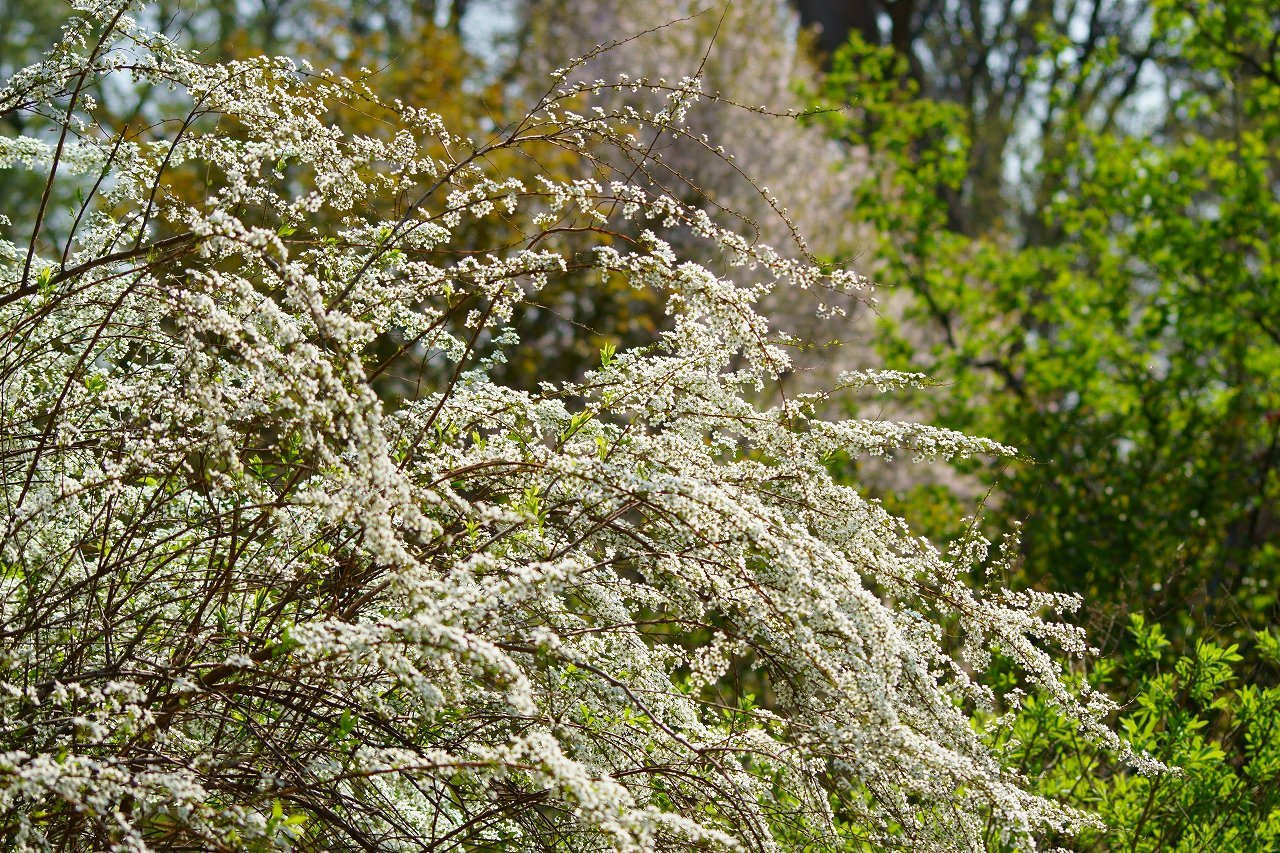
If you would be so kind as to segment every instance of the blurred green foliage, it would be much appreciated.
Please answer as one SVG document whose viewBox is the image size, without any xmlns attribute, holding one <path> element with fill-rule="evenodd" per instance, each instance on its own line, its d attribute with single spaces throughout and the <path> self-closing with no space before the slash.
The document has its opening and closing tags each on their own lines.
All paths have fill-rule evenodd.
<svg viewBox="0 0 1280 853">
<path fill-rule="evenodd" d="M 922 369 L 944 385 L 931 399 L 938 422 L 1020 446 L 1030 464 L 979 473 L 999 486 L 1001 515 L 1024 519 L 1027 568 L 1035 582 L 1082 593 L 1102 617 L 1138 604 L 1164 619 L 1195 609 L 1228 633 L 1235 624 L 1263 625 L 1274 614 L 1277 555 L 1273 543 L 1280 421 L 1280 304 L 1274 238 L 1280 221 L 1276 145 L 1280 138 L 1280 85 L 1212 47 L 1203 16 L 1157 7 L 1154 19 L 1170 64 L 1191 65 L 1200 77 L 1176 98 L 1150 109 L 1168 112 L 1159 135 L 1130 135 L 1063 101 L 1035 156 L 1036 192 L 1044 197 L 1037 228 L 1015 229 L 1008 218 L 975 236 L 951 228 L 952 194 L 983 175 L 974 171 L 962 107 L 921 98 L 905 74 L 905 60 L 886 49 L 853 44 L 837 58 L 823 103 L 852 103 L 855 109 L 828 119 L 838 137 L 867 148 L 870 160 L 882 166 L 860 191 L 859 208 L 888 237 L 876 248 L 880 279 L 890 286 L 879 344 L 888 367 Z M 1274 49 L 1259 23 L 1259 49 Z M 1067 90 L 1070 69 L 1058 69 L 1059 86 Z"/>
<path fill-rule="evenodd" d="M 1280 842 L 1280 705 L 1276 649 L 1280 475 L 1280 43 L 1280 9 L 1262 0 L 1157 0 L 1149 6 L 1145 74 L 1159 94 L 1134 99 L 1131 90 L 1080 98 L 1090 79 L 1114 79 L 1122 58 L 1114 39 L 1080 52 L 1064 32 L 1040 28 L 1042 46 L 1016 73 L 1044 93 L 1039 119 L 1006 137 L 998 174 L 975 145 L 971 105 L 926 97 L 903 54 L 854 40 L 836 56 L 817 105 L 849 108 L 822 116 L 833 136 L 865 150 L 875 169 L 859 191 L 858 208 L 885 238 L 872 253 L 885 286 L 878 346 L 888 368 L 924 370 L 939 382 L 926 403 L 935 422 L 1019 446 L 1027 459 L 1013 466 L 964 469 L 952 485 L 923 482 L 885 495 L 888 504 L 945 539 L 984 492 L 986 520 L 996 529 L 1023 521 L 1022 583 L 1081 593 L 1093 640 L 1108 653 L 1089 677 L 1127 703 L 1120 726 L 1134 744 L 1182 770 L 1180 775 L 1145 778 L 1113 765 L 1071 731 L 1055 726 L 1041 699 L 1032 697 L 1008 734 L 1014 762 L 1047 790 L 1102 817 L 1111 829 L 1070 843 L 1078 850 L 1274 850 Z M 964 215 L 965 199 L 981 199 L 982 217 Z"/>
</svg>

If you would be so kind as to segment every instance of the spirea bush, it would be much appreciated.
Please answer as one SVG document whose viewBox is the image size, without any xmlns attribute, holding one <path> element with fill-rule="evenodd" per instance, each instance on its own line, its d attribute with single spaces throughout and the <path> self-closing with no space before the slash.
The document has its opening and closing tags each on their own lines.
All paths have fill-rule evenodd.
<svg viewBox="0 0 1280 853">
<path fill-rule="evenodd" d="M 1000 588 L 1010 555 L 974 535 L 940 551 L 852 488 L 834 483 L 825 466 L 834 454 L 906 455 L 918 459 L 1012 452 L 991 442 L 919 424 L 822 420 L 829 394 L 787 395 L 788 341 L 753 308 L 769 292 L 857 291 L 865 281 L 791 258 L 716 225 L 666 192 L 654 160 L 700 98 L 697 79 L 574 83 L 570 67 L 526 118 L 480 142 L 457 137 L 421 107 L 379 101 L 370 86 L 274 58 L 207 64 L 142 25 L 150 10 L 88 1 L 44 60 L 3 84 L 0 112 L 31 132 L 0 139 L 0 165 L 43 175 L 45 189 L 0 241 L 0 459 L 4 496 L 0 567 L 0 827 L 13 849 L 769 849 L 866 843 L 950 850 L 979 847 L 988 824 L 1019 846 L 1092 820 L 1031 793 L 980 720 L 1021 700 L 987 687 L 985 669 L 997 655 L 1097 744 L 1129 754 L 1105 723 L 1109 701 L 1060 679 L 1060 656 L 1088 653 L 1083 636 L 1059 618 L 1075 598 Z M 516 341 L 507 324 L 549 279 L 618 279 L 662 294 L 672 325 L 643 348 L 603 349 L 599 367 L 574 384 L 504 387 L 488 377 Z M 556 159 L 597 166 L 597 178 L 512 178 L 512 164 Z M 650 92 L 655 107 L 593 112 L 591 95 L 621 86 Z M 381 400 L 377 379 L 409 362 L 420 393 Z M 859 372 L 831 392 L 913 385 L 919 376 Z M 346 135 L 340 116 L 355 109 L 380 117 L 385 134 Z M 718 264 L 682 263 L 663 234 L 701 243 Z M 600 147 L 609 146 L 633 168 L 609 172 Z"/>
</svg>

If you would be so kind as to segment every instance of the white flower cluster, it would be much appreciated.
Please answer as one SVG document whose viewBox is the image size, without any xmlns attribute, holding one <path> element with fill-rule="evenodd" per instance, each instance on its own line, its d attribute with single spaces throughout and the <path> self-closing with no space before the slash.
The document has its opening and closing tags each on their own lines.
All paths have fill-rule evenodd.
<svg viewBox="0 0 1280 853">
<path fill-rule="evenodd" d="M 438 118 L 327 75 L 303 75 L 286 59 L 199 64 L 104 1 L 72 24 L 48 58 L 0 88 L 0 109 L 54 118 L 48 139 L 0 139 L 0 166 L 41 169 L 54 196 L 86 190 L 73 223 L 42 211 L 30 242 L 0 253 L 0 490 L 0 827 L 17 849 L 261 849 L 263 844 L 331 849 L 789 849 L 838 844 L 838 833 L 940 851 L 981 847 L 988 819 L 1021 845 L 1089 820 L 1029 793 L 972 723 L 975 712 L 1004 704 L 982 678 L 993 653 L 1004 657 L 1095 739 L 1125 749 L 1103 722 L 1110 705 L 1061 684 L 1056 651 L 1087 652 L 1079 631 L 1048 617 L 1077 604 L 1066 596 L 973 589 L 973 568 L 999 562 L 976 535 L 945 554 L 910 534 L 904 523 L 830 476 L 823 460 L 836 451 L 931 458 L 1013 452 L 997 444 L 922 425 L 820 421 L 816 394 L 768 407 L 753 401 L 788 369 L 788 350 L 754 306 L 779 288 L 861 289 L 857 275 L 823 273 L 742 238 L 660 192 L 619 181 L 540 179 L 533 188 L 500 173 L 510 156 L 629 139 L 611 116 L 573 116 L 565 105 L 580 89 L 551 94 L 524 122 L 482 145 L 451 136 Z M 673 325 L 645 348 L 611 351 L 580 382 L 525 390 L 496 384 L 485 367 L 520 345 L 504 325 L 547 281 L 589 269 L 663 294 Z M 81 99 L 124 75 L 169 90 L 187 112 L 126 140 Z M 416 365 L 422 393 L 393 403 L 375 394 L 376 379 L 400 358 Z M 355 100 L 394 125 L 385 137 L 349 137 L 332 118 Z M 675 232 L 720 255 L 721 269 L 680 261 L 665 234 Z M 667 109 L 631 122 L 676 123 L 696 98 L 696 81 L 680 82 Z M 914 374 L 848 374 L 847 386 L 919 384 Z"/>
</svg>

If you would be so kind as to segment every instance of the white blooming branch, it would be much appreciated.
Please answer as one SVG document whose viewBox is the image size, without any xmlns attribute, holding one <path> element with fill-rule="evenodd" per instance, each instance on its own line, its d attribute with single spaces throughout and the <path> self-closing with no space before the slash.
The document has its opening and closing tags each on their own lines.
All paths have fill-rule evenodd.
<svg viewBox="0 0 1280 853">
<path fill-rule="evenodd" d="M 202 65 L 131 20 L 127 4 L 87 4 L 48 58 L 0 88 L 0 109 L 44 116 L 56 139 L 0 139 L 0 166 L 45 172 L 49 199 L 88 189 L 90 199 L 65 223 L 42 202 L 38 220 L 0 246 L 0 461 L 4 496 L 0 551 L 0 826 L 18 849 L 237 849 L 262 843 L 350 849 L 785 849 L 792 843 L 835 844 L 851 825 L 870 842 L 949 850 L 980 846 L 988 816 L 1021 844 L 1089 819 L 1029 793 L 971 722 L 978 709 L 1005 703 L 983 678 L 993 652 L 1005 656 L 1092 737 L 1122 752 L 1102 696 L 1073 694 L 1059 679 L 1059 655 L 1087 653 L 1082 635 L 1053 616 L 1078 603 L 1067 596 L 971 588 L 972 569 L 992 562 L 976 534 L 945 555 L 826 470 L 832 452 L 929 458 L 1012 453 L 1008 447 L 925 425 L 821 421 L 817 395 L 759 403 L 789 367 L 787 348 L 755 306 L 775 290 L 864 289 L 859 276 L 820 270 L 727 230 L 658 189 L 619 179 L 516 178 L 494 169 L 505 154 L 554 146 L 588 159 L 603 140 L 643 165 L 648 155 L 635 127 L 675 128 L 699 98 L 696 78 L 672 85 L 657 111 L 573 113 L 569 101 L 606 84 L 561 82 L 527 119 L 483 144 L 457 138 L 422 108 L 380 103 L 368 87 L 271 59 Z M 547 281 L 588 269 L 661 293 L 673 324 L 647 347 L 613 352 L 579 382 L 522 389 L 496 383 L 487 368 L 520 343 L 504 328 Z M 124 75 L 170 89 L 183 119 L 141 132 L 110 126 L 85 98 Z M 425 365 L 423 392 L 390 408 L 374 391 L 382 341 Z M 381 137 L 344 134 L 331 117 L 353 99 L 388 116 L 395 130 Z M 860 373 L 841 378 L 846 387 L 919 385 L 916 375 Z M 722 269 L 681 260 L 668 237 L 702 242 Z M 462 242 L 475 222 L 499 236 L 487 247 Z M 763 694 L 755 706 L 730 686 L 745 677 Z M 215 176 L 193 194 L 189 175 Z"/>
</svg>

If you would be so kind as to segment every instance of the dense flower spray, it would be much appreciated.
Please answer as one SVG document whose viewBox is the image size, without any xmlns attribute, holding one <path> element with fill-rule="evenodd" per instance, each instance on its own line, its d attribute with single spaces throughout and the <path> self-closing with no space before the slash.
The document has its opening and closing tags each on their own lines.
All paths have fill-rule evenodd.
<svg viewBox="0 0 1280 853">
<path fill-rule="evenodd" d="M 1001 445 L 918 424 L 821 420 L 824 395 L 787 396 L 788 344 L 753 307 L 772 290 L 858 292 L 864 280 L 797 261 L 722 228 L 646 179 L 655 134 L 675 133 L 701 96 L 697 79 L 644 84 L 658 105 L 593 111 L 591 95 L 641 83 L 574 82 L 570 67 L 526 118 L 481 142 L 455 137 L 429 111 L 379 100 L 367 84 L 273 59 L 204 64 L 143 26 L 147 9 L 85 0 L 57 46 L 0 88 L 0 115 L 25 114 L 41 133 L 0 140 L 0 167 L 33 169 L 47 178 L 35 219 L 2 223 L 12 239 L 0 242 L 0 489 L 0 828 L 17 849 L 539 849 L 782 849 L 855 840 L 949 850 L 979 847 L 989 820 L 1019 844 L 1089 819 L 1027 793 L 972 720 L 1018 699 L 994 692 L 983 676 L 995 653 L 1099 741 L 1125 749 L 1103 723 L 1109 703 L 1061 683 L 1055 652 L 1086 653 L 1081 634 L 1055 618 L 1074 598 L 999 588 L 1007 548 L 992 556 L 976 534 L 942 553 L 826 471 L 831 454 L 908 454 L 920 459 L 1012 452 Z M 603 349 L 600 366 L 577 383 L 522 389 L 495 384 L 488 372 L 516 342 L 506 324 L 550 277 L 592 274 L 663 293 L 672 326 L 642 349 Z M 515 180 L 506 166 L 555 151 L 598 163 L 599 178 Z M 409 358 L 421 393 L 383 401 L 376 380 Z M 384 116 L 385 135 L 350 137 L 337 118 L 349 108 Z M 101 105 L 140 87 L 158 94 L 129 120 Z M 702 242 L 719 264 L 681 262 L 664 233 Z M 845 374 L 843 389 L 919 383 L 913 374 Z M 589 153 L 605 143 L 636 165 L 622 174 Z"/>
</svg>

